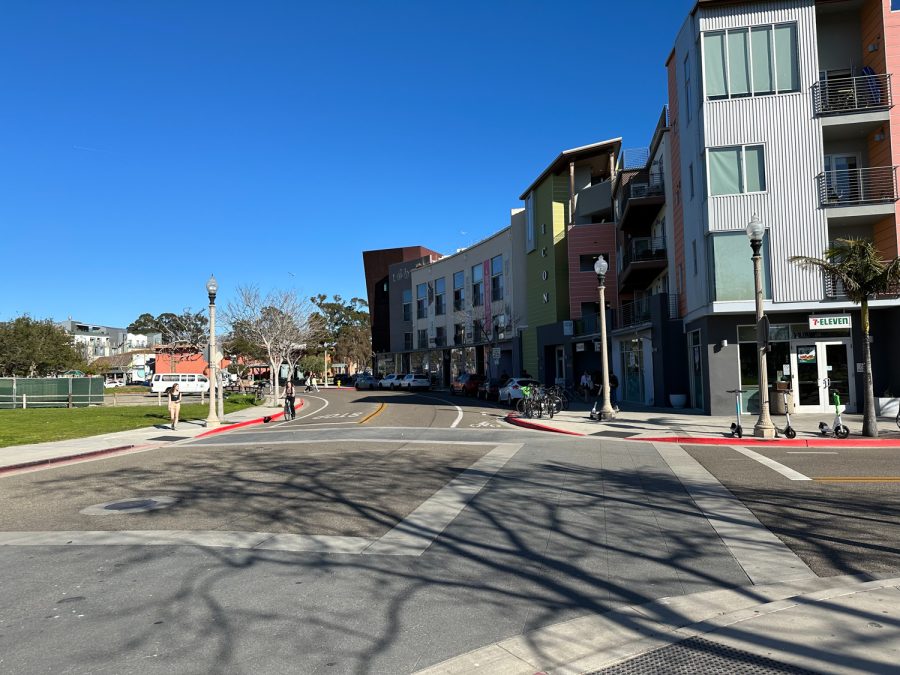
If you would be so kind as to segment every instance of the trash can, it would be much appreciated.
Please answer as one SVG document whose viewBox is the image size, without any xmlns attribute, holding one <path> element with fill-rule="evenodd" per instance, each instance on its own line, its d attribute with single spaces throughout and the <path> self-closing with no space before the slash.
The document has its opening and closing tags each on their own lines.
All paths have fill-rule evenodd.
<svg viewBox="0 0 900 675">
<path fill-rule="evenodd" d="M 770 389 L 770 414 L 785 415 L 788 411 L 791 415 L 795 413 L 793 392 L 790 390 L 779 389 Z"/>
</svg>

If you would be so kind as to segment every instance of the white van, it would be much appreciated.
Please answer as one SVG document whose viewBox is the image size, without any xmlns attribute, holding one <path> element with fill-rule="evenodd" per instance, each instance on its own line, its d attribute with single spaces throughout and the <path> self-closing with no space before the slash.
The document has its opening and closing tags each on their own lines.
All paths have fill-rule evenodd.
<svg viewBox="0 0 900 675">
<path fill-rule="evenodd" d="M 180 390 L 183 394 L 198 394 L 202 392 L 208 392 L 210 388 L 209 381 L 207 377 L 201 374 L 171 373 L 163 374 L 154 374 L 151 383 L 151 393 L 166 393 L 174 384 L 178 383 Z"/>
</svg>

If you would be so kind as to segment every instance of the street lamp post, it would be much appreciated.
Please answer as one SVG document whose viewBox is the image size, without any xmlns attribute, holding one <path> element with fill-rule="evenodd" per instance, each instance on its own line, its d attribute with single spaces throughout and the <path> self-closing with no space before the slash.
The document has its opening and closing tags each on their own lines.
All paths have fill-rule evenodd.
<svg viewBox="0 0 900 675">
<path fill-rule="evenodd" d="M 206 285 L 209 301 L 209 353 L 208 357 L 210 390 L 209 403 L 209 413 L 205 423 L 207 427 L 219 426 L 220 422 L 216 410 L 216 393 L 217 379 L 215 314 L 215 300 L 218 286 L 214 276 L 211 275 Z"/>
<path fill-rule="evenodd" d="M 759 416 L 754 428 L 754 436 L 762 438 L 775 438 L 775 429 L 770 417 L 768 394 L 767 356 L 766 352 L 767 348 L 768 336 L 761 333 L 767 328 L 764 323 L 761 257 L 761 249 L 765 228 L 758 215 L 754 213 L 746 229 L 751 245 L 754 276 L 755 303 L 757 326 L 758 376 L 759 390 Z"/>
<path fill-rule="evenodd" d="M 602 405 L 598 415 L 601 421 L 609 420 L 615 418 L 615 412 L 611 405 L 609 381 L 606 323 L 605 308 L 605 277 L 609 264 L 601 254 L 595 263 L 594 270 L 598 278 L 599 300 L 599 312 L 601 336 L 602 386 Z"/>
</svg>

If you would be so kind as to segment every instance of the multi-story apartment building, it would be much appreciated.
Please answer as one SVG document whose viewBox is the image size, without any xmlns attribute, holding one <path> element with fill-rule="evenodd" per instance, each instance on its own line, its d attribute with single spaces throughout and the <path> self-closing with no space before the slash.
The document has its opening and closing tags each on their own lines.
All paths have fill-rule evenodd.
<svg viewBox="0 0 900 675">
<path fill-rule="evenodd" d="M 391 265 L 430 256 L 441 257 L 438 253 L 421 246 L 412 246 L 364 251 L 363 258 L 372 336 L 372 348 L 375 355 L 388 353 L 391 349 L 389 272 Z"/>
<path fill-rule="evenodd" d="M 89 362 L 100 357 L 105 357 L 123 354 L 136 350 L 152 349 L 154 345 L 162 342 L 160 333 L 137 334 L 129 333 L 127 329 L 98 325 L 75 321 L 69 319 L 58 323 L 62 329 L 72 336 L 77 347 L 82 351 Z"/>
<path fill-rule="evenodd" d="M 415 347 L 410 336 L 413 330 L 414 315 L 412 309 L 412 291 L 413 287 L 411 273 L 416 267 L 428 264 L 440 258 L 440 254 L 430 253 L 426 255 L 390 265 L 388 278 L 389 316 L 389 342 L 388 349 L 376 354 L 376 372 L 384 374 L 393 372 L 406 373 L 411 371 L 410 355 Z"/>
<path fill-rule="evenodd" d="M 412 345 L 407 371 L 431 373 L 433 383 L 448 385 L 452 377 L 465 372 L 481 373 L 497 379 L 503 372 L 511 376 L 519 373 L 521 361 L 519 331 L 525 315 L 524 258 L 524 212 L 520 208 L 512 213 L 510 226 L 467 248 L 428 264 L 415 267 L 411 272 L 411 293 L 403 299 L 403 313 L 413 316 L 410 328 L 404 335 L 404 346 Z"/>
<path fill-rule="evenodd" d="M 608 261 L 606 300 L 612 307 L 617 303 L 616 287 L 617 263 L 615 253 L 616 230 L 611 195 L 617 157 L 622 139 L 616 138 L 561 152 L 519 197 L 525 202 L 523 243 L 525 254 L 526 317 L 522 334 L 524 367 L 529 373 L 545 382 L 565 381 L 574 385 L 582 371 L 598 372 L 601 366 L 598 324 L 599 304 L 597 278 L 592 268 L 598 256 L 603 255 Z"/>
<path fill-rule="evenodd" d="M 683 327 L 679 318 L 677 297 L 672 291 L 671 271 L 675 268 L 672 243 L 673 217 L 672 184 L 665 178 L 671 174 L 668 108 L 663 108 L 648 148 L 626 149 L 620 154 L 613 194 L 617 232 L 618 304 L 614 313 L 610 333 L 613 371 L 619 379 L 618 398 L 623 401 L 651 405 L 668 405 L 670 394 L 681 393 L 686 376 Z"/>
<path fill-rule="evenodd" d="M 887 258 L 898 255 L 896 164 L 900 163 L 900 114 L 892 106 L 893 71 L 900 61 L 900 4 L 895 0 L 793 0 L 747 1 L 699 0 L 680 30 L 667 62 L 671 124 L 672 191 L 674 228 L 670 263 L 685 327 L 690 405 L 713 414 L 727 414 L 733 405 L 728 389 L 745 389 L 745 410 L 757 411 L 761 398 L 757 388 L 753 270 L 746 226 L 755 213 L 767 227 L 762 247 L 764 306 L 771 323 L 768 381 L 790 381 L 800 411 L 824 411 L 829 404 L 828 387 L 839 390 L 850 412 L 860 408 L 862 351 L 858 312 L 831 280 L 791 262 L 792 255 L 821 257 L 831 241 L 845 236 L 872 239 Z M 880 297 L 872 303 L 876 392 L 900 385 L 900 365 L 881 345 L 889 345 L 900 324 L 897 299 Z M 821 330 L 817 316 L 850 316 L 852 327 Z"/>
</svg>

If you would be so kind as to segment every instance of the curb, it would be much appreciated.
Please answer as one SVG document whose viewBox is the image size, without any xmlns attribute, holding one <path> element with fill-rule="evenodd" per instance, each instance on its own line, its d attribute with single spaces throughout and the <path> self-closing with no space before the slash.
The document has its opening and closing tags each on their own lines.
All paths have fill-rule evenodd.
<svg viewBox="0 0 900 675">
<path fill-rule="evenodd" d="M 582 437 L 586 436 L 586 434 L 557 428 L 550 426 L 528 421 L 520 417 L 515 413 L 509 412 L 504 419 L 507 423 L 524 428 L 542 431 L 552 432 Z"/>
<path fill-rule="evenodd" d="M 284 416 L 284 410 L 269 416 L 265 416 L 218 427 L 199 434 L 193 438 L 201 438 L 220 433 L 252 425 L 274 421 Z M 301 409 L 305 404 L 305 400 L 301 397 L 299 401 L 299 405 L 295 404 L 295 411 Z"/>
<path fill-rule="evenodd" d="M 417 671 L 417 675 L 451 675 L 476 672 L 531 673 L 560 672 L 579 673 L 597 671 L 694 637 L 706 637 L 714 642 L 719 635 L 726 638 L 729 628 L 742 623 L 742 634 L 751 633 L 750 622 L 799 607 L 896 587 L 900 577 L 875 579 L 850 575 L 796 582 L 788 581 L 760 586 L 738 587 L 667 597 L 562 622 L 489 644 Z M 760 643 L 751 653 L 763 656 L 772 654 Z M 804 666 L 785 661 L 785 665 Z"/>
<path fill-rule="evenodd" d="M 743 439 L 731 438 L 678 436 L 658 437 L 650 437 L 634 436 L 627 439 L 636 441 L 703 445 L 723 445 L 747 447 L 753 446 L 760 447 L 891 447 L 900 448 L 900 439 L 880 439 L 876 438 L 868 440 L 858 439 L 830 439 L 826 438 L 818 439 Z"/>
<path fill-rule="evenodd" d="M 119 453 L 138 448 L 153 447 L 161 447 L 163 443 L 157 444 L 145 444 L 139 445 L 131 444 L 49 458 L 32 460 L 12 465 L 0 467 L 0 476 L 25 469 L 37 467 L 47 467 L 72 461 L 72 460 L 92 458 Z M 283 416 L 283 411 L 274 415 L 261 417 L 215 428 L 186 440 L 190 440 L 228 431 L 243 427 L 265 422 L 266 417 L 271 421 Z M 306 402 L 300 398 L 300 404 L 295 406 L 298 411 Z"/>
<path fill-rule="evenodd" d="M 88 458 L 117 453 L 145 446 L 131 445 L 126 445 L 63 456 L 33 460 L 16 464 L 0 467 L 0 476 L 8 473 L 12 473 L 24 469 L 42 466 L 51 466 L 56 464 L 63 463 L 76 459 Z"/>
</svg>

